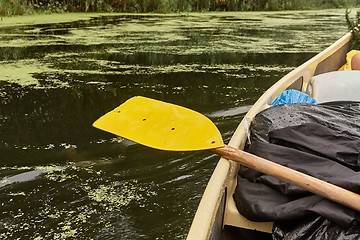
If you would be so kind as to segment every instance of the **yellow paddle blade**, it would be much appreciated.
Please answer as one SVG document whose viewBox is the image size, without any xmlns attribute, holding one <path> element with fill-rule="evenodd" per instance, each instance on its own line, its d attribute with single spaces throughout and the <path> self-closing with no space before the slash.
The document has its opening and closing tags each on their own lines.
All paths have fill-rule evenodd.
<svg viewBox="0 0 360 240">
<path fill-rule="evenodd" d="M 146 146 L 162 150 L 179 151 L 187 151 L 211 149 L 224 146 L 223 140 L 219 131 L 210 119 L 199 113 L 183 107 L 148 98 L 138 96 L 130 99 L 118 107 L 104 115 L 94 122 L 93 126 L 100 129 L 128 139 Z"/>
</svg>

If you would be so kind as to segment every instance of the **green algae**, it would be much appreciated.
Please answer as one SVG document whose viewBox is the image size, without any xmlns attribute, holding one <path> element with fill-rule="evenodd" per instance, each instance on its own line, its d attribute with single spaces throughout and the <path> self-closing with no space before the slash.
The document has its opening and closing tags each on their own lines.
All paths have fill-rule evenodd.
<svg viewBox="0 0 360 240">
<path fill-rule="evenodd" d="M 146 188 L 140 187 L 138 186 L 137 181 L 133 181 L 129 182 L 113 182 L 107 185 L 101 185 L 96 188 L 89 191 L 89 198 L 94 201 L 99 203 L 106 211 L 112 211 L 120 209 L 125 206 L 128 206 L 131 202 L 135 202 L 139 204 L 143 207 L 142 201 L 143 202 L 149 197 L 156 195 L 156 192 L 147 190 Z M 143 195 L 144 191 L 147 194 Z"/>
<path fill-rule="evenodd" d="M 19 16 L 5 17 L 1 17 L 0 23 L 0 27 L 11 27 L 16 26 L 45 24 L 58 23 L 63 23 L 84 20 L 88 20 L 94 17 L 109 16 L 114 15 L 110 13 L 63 13 L 59 14 L 55 13 L 53 14 L 43 14 L 27 15 Z"/>
<path fill-rule="evenodd" d="M 20 234 L 25 232 L 32 231 L 32 238 L 37 239 L 59 239 L 78 238 L 83 236 L 84 232 L 92 232 L 91 226 L 94 224 L 101 225 L 107 228 L 113 227 L 114 222 L 104 219 L 100 221 L 95 219 L 101 219 L 105 212 L 113 213 L 122 211 L 132 203 L 136 204 L 140 207 L 144 207 L 149 197 L 158 195 L 155 191 L 150 189 L 155 186 L 146 186 L 135 181 L 117 181 L 100 185 L 93 187 L 95 181 L 100 182 L 107 178 L 103 173 L 94 176 L 92 171 L 88 171 L 81 168 L 73 167 L 71 169 L 55 166 L 39 166 L 35 168 L 48 171 L 48 173 L 46 177 L 47 181 L 54 181 L 58 184 L 64 184 L 62 180 L 57 179 L 53 179 L 54 174 L 58 174 L 62 176 L 68 175 L 67 180 L 78 182 L 80 177 L 73 178 L 73 172 L 85 171 L 89 176 L 71 187 L 70 189 L 83 196 L 82 200 L 87 204 L 77 204 L 78 200 L 74 202 L 70 201 L 70 205 L 67 204 L 68 199 L 62 204 L 55 205 L 51 202 L 55 201 L 54 197 L 47 196 L 46 191 L 42 193 L 40 185 L 36 191 L 24 192 L 8 192 L 9 201 L 15 203 L 39 194 L 41 191 L 43 196 L 39 201 L 39 207 L 29 216 L 28 210 L 23 206 L 15 211 L 3 212 L 4 216 L 10 216 L 4 218 L 2 226 L 6 231 L 0 233 L 0 238 L 15 238 Z M 45 232 L 41 231 L 42 227 L 52 223 L 55 224 L 53 228 L 49 229 Z"/>
<path fill-rule="evenodd" d="M 60 70 L 52 69 L 49 64 L 40 61 L 35 59 L 30 60 L 21 60 L 5 62 L 2 62 L 0 66 L 0 80 L 14 83 L 18 84 L 22 86 L 28 86 L 30 85 L 40 87 L 41 85 L 38 79 L 35 75 L 46 72 L 52 74 L 59 72 Z M 53 87 L 67 87 L 67 84 L 57 80 L 56 78 L 52 78 L 52 83 Z"/>
<path fill-rule="evenodd" d="M 122 56 L 125 61 L 137 57 L 135 53 L 144 53 L 149 54 L 150 63 L 166 61 L 164 54 L 171 60 L 172 55 L 195 56 L 211 53 L 243 53 L 252 52 L 261 53 L 290 52 L 294 53 L 305 52 L 315 52 L 328 46 L 328 42 L 322 39 L 329 38 L 329 33 L 319 31 L 319 24 L 329 25 L 334 33 L 333 40 L 337 39 L 347 27 L 337 23 L 343 15 L 343 10 L 322 10 L 320 11 L 258 12 L 195 13 L 184 15 L 112 14 L 91 14 L 77 13 L 14 17 L 3 18 L 0 22 L 0 27 L 13 27 L 22 24 L 29 27 L 22 32 L 12 33 L 6 32 L 0 33 L 0 39 L 4 39 L 1 46 L 10 50 L 4 52 L 0 66 L 0 80 L 17 83 L 23 86 L 32 85 L 36 87 L 70 87 L 69 82 L 62 80 L 70 75 L 75 76 L 80 76 L 110 74 L 162 74 L 175 71 L 180 72 L 193 71 L 200 67 L 198 63 L 190 65 L 183 64 L 164 66 L 143 66 L 102 59 L 101 55 Z M 86 46 L 86 52 L 52 51 L 42 53 L 42 60 L 36 59 L 20 59 L 24 49 L 37 47 L 49 49 L 60 45 L 70 46 Z M 67 22 L 72 23 L 81 21 L 87 22 L 81 28 L 71 27 L 67 28 L 67 34 L 54 34 L 39 24 L 63 23 Z M 91 21 L 100 17 L 120 20 L 115 24 L 91 25 Z M 122 45 L 121 50 L 113 45 L 117 46 Z M 6 61 L 6 59 L 17 59 L 13 61 Z M 302 27 L 296 31 L 296 26 Z"/>
<path fill-rule="evenodd" d="M 93 14 L 69 14 L 57 15 L 33 16 L 33 24 L 58 22 L 72 22 L 78 20 L 103 16 L 119 17 L 119 23 L 106 25 L 95 26 L 91 26 L 84 28 L 68 28 L 69 33 L 64 35 L 58 34 L 45 35 L 41 34 L 42 28 L 29 29 L 23 32 L 36 38 L 31 41 L 21 38 L 19 34 L 15 35 L 9 34 L 2 35 L 9 37 L 15 37 L 10 41 L 3 42 L 4 46 L 16 46 L 49 45 L 63 42 L 70 44 L 95 45 L 112 43 L 123 44 L 129 44 L 136 43 L 140 46 L 145 43 L 158 43 L 160 47 L 164 47 L 159 44 L 180 41 L 192 41 L 194 37 L 202 37 L 195 32 L 196 35 L 189 35 L 188 29 L 197 29 L 201 30 L 201 34 L 212 34 L 215 32 L 223 33 L 229 35 L 233 35 L 237 29 L 245 31 L 259 29 L 259 33 L 266 32 L 271 29 L 276 29 L 280 30 L 285 27 L 304 26 L 314 26 L 313 30 L 307 29 L 314 33 L 319 29 L 318 23 L 330 24 L 334 27 L 342 27 L 338 24 L 335 25 L 332 23 L 343 17 L 344 10 L 300 11 L 287 13 L 283 12 L 237 12 L 215 13 L 205 13 L 201 14 L 195 13 L 187 14 L 186 16 L 180 15 L 113 14 L 109 15 Z M 28 17 L 15 17 L 13 18 L 4 18 L 3 23 L 8 22 L 7 26 L 12 26 L 10 19 L 16 24 L 21 23 L 29 25 Z M 257 44 L 260 50 L 262 46 L 269 45 L 267 41 L 272 39 L 267 38 L 257 39 Z M 229 45 L 229 50 L 237 50 L 240 44 Z M 214 46 L 211 50 L 218 49 L 218 44 L 209 44 L 206 48 Z M 312 41 L 308 36 L 300 41 Z M 122 18 L 129 18 L 131 21 L 121 21 Z M 144 17 L 145 21 L 139 21 L 142 17 Z M 239 38 L 238 40 L 246 40 L 247 36 L 243 39 Z M 338 30 L 334 28 L 334 33 Z M 133 21 L 130 19 L 136 17 Z M 197 52 L 200 50 L 193 49 Z M 332 18 L 328 18 L 330 14 Z M 192 49 L 188 47 L 188 51 Z"/>
</svg>

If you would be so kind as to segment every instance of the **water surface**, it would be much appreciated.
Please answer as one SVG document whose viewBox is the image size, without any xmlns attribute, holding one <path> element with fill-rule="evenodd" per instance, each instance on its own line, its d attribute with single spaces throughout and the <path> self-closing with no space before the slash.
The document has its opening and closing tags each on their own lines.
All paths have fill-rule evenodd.
<svg viewBox="0 0 360 240">
<path fill-rule="evenodd" d="M 150 15 L 123 14 L 99 15 L 57 15 L 0 21 L 0 239 L 184 239 L 189 228 L 204 189 L 219 158 L 206 152 L 174 153 L 150 149 L 95 129 L 90 125 L 99 117 L 132 96 L 141 95 L 182 105 L 198 111 L 210 117 L 219 128 L 226 143 L 248 109 L 264 91 L 282 76 L 320 51 L 346 33 L 345 10 L 329 10 L 325 11 L 285 12 Z"/>
</svg>

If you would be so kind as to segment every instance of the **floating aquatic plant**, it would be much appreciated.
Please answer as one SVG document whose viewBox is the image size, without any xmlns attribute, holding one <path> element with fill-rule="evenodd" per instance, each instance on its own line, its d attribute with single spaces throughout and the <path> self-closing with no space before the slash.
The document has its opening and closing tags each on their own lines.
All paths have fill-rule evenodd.
<svg viewBox="0 0 360 240">
<path fill-rule="evenodd" d="M 142 206 L 141 202 L 145 201 L 146 197 L 152 196 L 156 195 L 156 192 L 150 190 L 138 185 L 136 180 L 131 182 L 114 182 L 110 184 L 106 185 L 100 185 L 98 188 L 90 190 L 88 194 L 90 199 L 94 201 L 99 203 L 103 208 L 109 211 L 117 210 L 128 205 L 133 201 L 138 203 Z"/>
</svg>

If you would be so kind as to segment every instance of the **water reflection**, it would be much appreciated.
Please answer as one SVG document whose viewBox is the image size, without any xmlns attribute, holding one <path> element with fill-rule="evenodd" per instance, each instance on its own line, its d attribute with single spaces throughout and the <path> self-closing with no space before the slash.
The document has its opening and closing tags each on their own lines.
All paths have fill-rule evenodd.
<svg viewBox="0 0 360 240">
<path fill-rule="evenodd" d="M 106 16 L 64 23 L 27 25 L 12 27 L 0 27 L 0 195 L 1 204 L 0 221 L 0 238 L 46 239 L 53 238 L 119 239 L 183 239 L 189 227 L 204 188 L 219 158 L 204 152 L 172 153 L 153 150 L 97 130 L 91 127 L 93 121 L 132 96 L 141 95 L 179 104 L 199 111 L 210 117 L 219 128 L 226 143 L 247 110 L 265 90 L 286 73 L 309 58 L 346 32 L 342 9 L 316 12 L 253 13 L 230 13 L 167 15 L 128 15 Z"/>
</svg>

